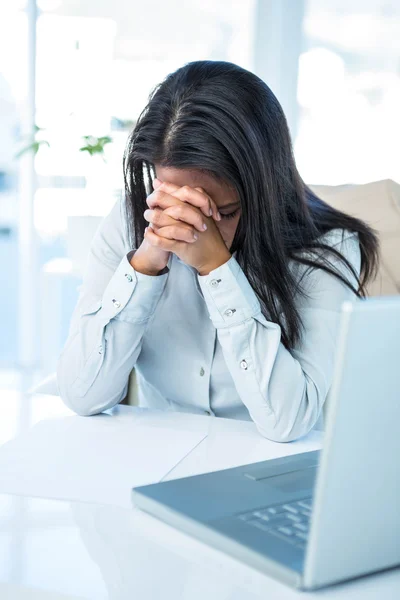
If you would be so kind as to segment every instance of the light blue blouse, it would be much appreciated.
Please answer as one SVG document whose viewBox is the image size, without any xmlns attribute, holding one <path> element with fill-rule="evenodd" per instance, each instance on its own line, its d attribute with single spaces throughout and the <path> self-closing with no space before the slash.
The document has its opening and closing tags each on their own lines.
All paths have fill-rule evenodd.
<svg viewBox="0 0 400 600">
<path fill-rule="evenodd" d="M 332 381 L 335 349 L 341 303 L 354 299 L 354 293 L 336 278 L 319 269 L 309 270 L 303 280 L 308 296 L 299 300 L 298 305 L 305 327 L 305 334 L 299 344 L 289 352 L 282 344 L 280 327 L 263 316 L 258 299 L 233 254 L 226 263 L 204 276 L 171 253 L 166 274 L 150 276 L 134 271 L 129 261 L 131 249 L 126 231 L 123 203 L 119 201 L 102 223 L 93 241 L 79 299 L 72 317 L 69 336 L 58 363 L 57 378 L 60 395 L 67 405 L 80 415 L 92 415 L 111 407 L 125 397 L 130 373 L 135 366 L 138 381 L 140 404 L 144 406 L 254 421 L 261 434 L 271 440 L 290 441 L 303 435 L 317 425 Z M 359 273 L 360 267 L 360 252 L 357 234 L 337 229 L 324 236 L 324 241 L 340 250 Z M 348 270 L 332 257 L 331 262 L 355 284 Z M 306 269 L 293 262 L 291 266 L 300 277 Z"/>
</svg>

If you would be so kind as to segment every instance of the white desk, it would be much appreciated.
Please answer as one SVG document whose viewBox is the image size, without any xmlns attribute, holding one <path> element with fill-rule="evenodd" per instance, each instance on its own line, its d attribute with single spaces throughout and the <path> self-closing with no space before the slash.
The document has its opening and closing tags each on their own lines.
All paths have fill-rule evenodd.
<svg viewBox="0 0 400 600">
<path fill-rule="evenodd" d="M 136 598 L 143 600 L 244 600 L 327 598 L 331 600 L 394 600 L 400 598 L 400 570 L 391 571 L 312 594 L 298 593 L 247 566 L 139 511 L 109 506 L 2 495 L 0 499 L 0 598 L 8 600 L 65 599 L 122 600 Z M 118 422 L 134 417 L 136 410 L 148 424 L 165 424 L 171 419 L 187 428 L 208 427 L 208 437 L 169 474 L 170 478 L 262 460 L 274 455 L 315 449 L 321 444 L 318 434 L 294 444 L 277 445 L 262 439 L 251 424 L 190 415 L 153 412 L 119 406 L 114 412 L 117 436 Z M 71 414 L 56 397 L 24 397 L 16 393 L 0 391 L 0 443 L 25 430 L 40 419 Z"/>
</svg>

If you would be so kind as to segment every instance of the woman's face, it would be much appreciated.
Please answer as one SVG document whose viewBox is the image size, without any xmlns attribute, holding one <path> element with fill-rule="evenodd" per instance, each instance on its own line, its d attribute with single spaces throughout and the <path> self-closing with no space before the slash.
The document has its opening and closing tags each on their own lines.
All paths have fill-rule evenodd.
<svg viewBox="0 0 400 600">
<path fill-rule="evenodd" d="M 227 184 L 216 180 L 209 175 L 196 170 L 178 169 L 167 167 L 163 167 L 155 165 L 156 175 L 161 182 L 168 182 L 176 185 L 182 187 L 186 185 L 193 188 L 200 187 L 214 200 L 222 217 L 221 221 L 214 221 L 228 249 L 230 249 L 236 230 L 240 216 L 240 202 L 237 194 L 235 190 Z"/>
</svg>

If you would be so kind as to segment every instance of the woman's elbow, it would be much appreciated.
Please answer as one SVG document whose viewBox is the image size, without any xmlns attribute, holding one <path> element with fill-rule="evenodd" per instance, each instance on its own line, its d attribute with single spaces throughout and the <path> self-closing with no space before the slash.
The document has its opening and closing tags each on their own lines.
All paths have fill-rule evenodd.
<svg viewBox="0 0 400 600">
<path fill-rule="evenodd" d="M 309 429 L 299 431 L 294 429 L 282 428 L 278 426 L 273 428 L 265 427 L 262 425 L 257 425 L 257 429 L 260 434 L 265 438 L 271 441 L 281 443 L 286 443 L 294 441 L 304 436 L 308 433 L 311 428 Z"/>
<path fill-rule="evenodd" d="M 121 390 L 116 391 L 105 386 L 93 385 L 87 389 L 83 390 L 73 384 L 65 384 L 61 383 L 59 386 L 59 394 L 64 404 L 75 413 L 80 416 L 94 416 L 114 406 L 123 400 L 126 396 L 128 384 Z"/>
<path fill-rule="evenodd" d="M 272 441 L 283 443 L 293 442 L 307 435 L 317 423 L 319 419 L 324 401 L 326 395 L 311 381 L 305 381 L 303 387 L 299 391 L 298 402 L 286 403 L 286 410 L 274 414 L 274 420 L 270 419 L 256 424 L 258 430 L 262 436 Z"/>
<path fill-rule="evenodd" d="M 289 420 L 282 418 L 272 423 L 256 423 L 257 429 L 262 436 L 272 441 L 282 443 L 286 443 L 295 441 L 307 435 L 314 427 L 318 420 L 318 416 L 312 410 L 312 414 L 309 413 L 301 418 L 296 418 Z"/>
<path fill-rule="evenodd" d="M 93 400 L 89 398 L 82 397 L 72 391 L 73 390 L 60 389 L 60 395 L 61 399 L 65 405 L 72 411 L 79 416 L 92 416 L 101 412 L 101 409 L 95 406 Z"/>
<path fill-rule="evenodd" d="M 85 417 L 89 416 L 93 416 L 102 412 L 101 409 L 94 408 L 91 406 L 85 406 L 84 404 L 80 404 L 73 402 L 67 401 L 63 399 L 64 404 L 73 411 L 76 415 Z"/>
</svg>

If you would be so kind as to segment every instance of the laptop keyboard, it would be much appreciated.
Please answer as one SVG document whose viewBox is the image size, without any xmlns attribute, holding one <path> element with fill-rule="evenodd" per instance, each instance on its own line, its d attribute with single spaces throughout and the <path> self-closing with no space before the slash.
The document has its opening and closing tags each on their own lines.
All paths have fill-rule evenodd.
<svg viewBox="0 0 400 600">
<path fill-rule="evenodd" d="M 293 502 L 270 506 L 245 513 L 236 516 L 247 524 L 274 535 L 300 548 L 304 548 L 307 542 L 308 536 L 312 505 L 312 498 L 308 497 L 301 500 Z"/>
</svg>

